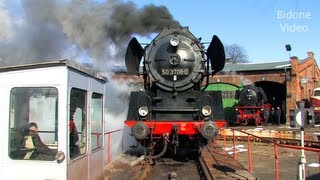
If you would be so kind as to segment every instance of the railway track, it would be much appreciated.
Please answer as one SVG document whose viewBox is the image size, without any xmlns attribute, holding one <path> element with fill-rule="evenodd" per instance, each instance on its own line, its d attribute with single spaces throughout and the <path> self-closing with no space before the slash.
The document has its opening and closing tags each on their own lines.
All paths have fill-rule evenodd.
<svg viewBox="0 0 320 180">
<path fill-rule="evenodd" d="M 244 179 L 249 180 L 256 180 L 257 178 L 252 175 L 246 168 L 232 157 L 225 152 L 216 142 L 212 142 L 207 146 L 201 149 L 201 155 L 199 158 L 201 169 L 204 179 L 211 180 L 217 180 L 226 179 L 230 180 L 235 179 L 240 180 Z"/>
<path fill-rule="evenodd" d="M 151 163 L 149 159 L 144 161 L 141 169 L 138 174 L 134 179 L 142 180 L 167 179 L 174 180 L 181 179 L 204 180 L 227 179 L 257 179 L 251 175 L 240 163 L 235 160 L 230 156 L 219 146 L 215 143 L 212 142 L 205 147 L 201 149 L 197 155 L 194 154 L 187 157 L 193 157 L 190 159 L 186 158 L 177 160 L 172 158 L 160 158 Z"/>
<path fill-rule="evenodd" d="M 145 164 L 138 174 L 134 179 L 143 180 L 171 180 L 186 179 L 199 180 L 203 179 L 201 173 L 200 175 L 197 167 L 196 160 L 192 159 L 177 160 L 170 158 L 158 158 L 160 159 L 156 159 L 153 163 L 148 162 L 148 160 L 143 161 Z"/>
<path fill-rule="evenodd" d="M 206 180 L 213 180 L 212 176 L 204 158 L 200 155 L 197 159 L 193 160 L 183 161 L 185 162 L 172 160 L 171 158 L 162 158 L 157 160 L 156 165 L 152 165 L 146 161 L 144 162 L 145 164 L 138 174 L 134 179 L 140 180 L 167 179 L 172 180 L 183 179 Z"/>
<path fill-rule="evenodd" d="M 134 178 L 135 179 L 139 180 L 143 180 L 147 178 L 146 177 L 150 171 L 152 167 L 151 166 L 153 162 L 152 162 L 149 160 L 144 160 L 142 163 L 141 169 L 140 170 Z"/>
<path fill-rule="evenodd" d="M 118 170 L 110 170 L 106 173 L 109 178 L 106 179 L 122 179 L 157 180 L 168 179 L 172 180 L 183 179 L 203 180 L 224 179 L 256 179 L 237 161 L 219 146 L 216 142 L 211 142 L 206 146 L 191 155 L 186 156 L 185 158 L 173 159 L 172 157 L 160 158 L 152 161 L 144 158 L 136 158 L 126 163 L 118 165 Z M 288 130 L 253 129 L 240 129 L 241 132 L 230 129 L 225 129 L 220 132 L 219 140 L 233 141 L 234 137 L 236 141 L 248 141 L 248 137 L 246 133 L 250 133 L 250 141 L 255 142 L 267 143 L 274 142 L 281 144 L 300 145 L 301 141 L 300 132 L 296 131 Z M 318 139 L 318 135 L 312 132 L 307 132 L 305 135 L 305 146 L 310 147 L 320 147 Z"/>
</svg>

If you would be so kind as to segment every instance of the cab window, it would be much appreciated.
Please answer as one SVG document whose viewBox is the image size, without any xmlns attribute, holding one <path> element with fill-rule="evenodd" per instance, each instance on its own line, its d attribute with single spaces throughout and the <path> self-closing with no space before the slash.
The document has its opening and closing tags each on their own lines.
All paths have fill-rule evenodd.
<svg viewBox="0 0 320 180">
<path fill-rule="evenodd" d="M 90 112 L 91 120 L 91 149 L 94 150 L 102 146 L 103 138 L 103 96 L 100 94 L 96 93 L 92 93 L 91 102 L 91 114 Z"/>
<path fill-rule="evenodd" d="M 314 96 L 320 96 L 320 90 L 315 90 L 314 92 Z"/>
<path fill-rule="evenodd" d="M 69 118 L 69 154 L 71 159 L 73 159 L 82 155 L 86 153 L 87 147 L 87 131 L 86 106 L 87 102 L 86 98 L 87 92 L 84 90 L 73 88 L 72 87 L 70 94 Z"/>
<path fill-rule="evenodd" d="M 9 144 L 9 156 L 11 159 L 40 160 L 54 160 L 54 155 L 56 154 L 58 145 L 58 125 L 57 121 L 58 113 L 58 90 L 53 87 L 16 87 L 11 90 L 10 95 L 10 103 Z M 40 144 L 43 148 L 39 149 Z M 46 150 L 43 150 L 44 145 Z M 34 142 L 36 138 L 37 142 Z"/>
</svg>

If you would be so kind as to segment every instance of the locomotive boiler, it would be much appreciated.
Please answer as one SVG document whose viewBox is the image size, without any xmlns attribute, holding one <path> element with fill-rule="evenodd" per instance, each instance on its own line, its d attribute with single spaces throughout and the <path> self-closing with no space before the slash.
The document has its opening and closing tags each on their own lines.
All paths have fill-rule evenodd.
<svg viewBox="0 0 320 180">
<path fill-rule="evenodd" d="M 255 124 L 256 126 L 263 123 L 266 123 L 270 114 L 270 109 L 271 105 L 267 103 L 267 97 L 264 91 L 261 87 L 257 87 L 252 85 L 247 85 L 249 86 L 246 86 L 238 93 L 239 99 L 238 105 L 236 106 L 237 116 L 237 122 L 235 123 L 242 125 L 246 125 L 249 123 Z"/>
<path fill-rule="evenodd" d="M 139 91 L 131 92 L 127 119 L 124 123 L 131 128 L 131 133 L 140 144 L 148 148 L 150 151 L 151 158 L 156 158 L 161 156 L 166 152 L 169 146 L 176 153 L 178 147 L 187 147 L 196 148 L 205 144 L 217 135 L 219 126 L 223 124 L 224 116 L 223 112 L 221 92 L 208 91 L 204 91 L 209 82 L 208 78 L 223 69 L 225 62 L 225 55 L 223 45 L 217 36 L 213 36 L 212 40 L 209 46 L 206 50 L 202 42 L 191 33 L 187 27 L 173 28 L 168 27 L 163 29 L 144 49 L 139 43 L 136 38 L 132 38 L 128 45 L 125 59 L 128 72 L 135 74 L 139 72 L 141 58 L 144 57 L 143 62 L 142 73 L 140 73 L 144 80 L 144 91 Z"/>
</svg>

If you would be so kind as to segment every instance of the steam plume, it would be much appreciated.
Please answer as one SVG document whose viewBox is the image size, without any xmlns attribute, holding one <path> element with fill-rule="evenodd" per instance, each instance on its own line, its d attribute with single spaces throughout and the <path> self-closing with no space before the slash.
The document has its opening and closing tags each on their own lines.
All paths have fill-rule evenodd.
<svg viewBox="0 0 320 180">
<path fill-rule="evenodd" d="M 135 34 L 146 36 L 153 32 L 158 32 L 163 26 L 179 26 L 179 23 L 172 18 L 166 7 L 151 5 L 139 8 L 132 2 L 124 2 L 120 0 L 111 0 L 104 2 L 98 2 L 91 0 L 76 0 L 72 1 L 58 0 L 47 1 L 39 0 L 27 0 L 20 3 L 23 11 L 21 17 L 12 8 L 0 3 L 0 17 L 5 17 L 0 19 L 0 24 L 6 24 L 5 29 L 0 32 L 0 61 L 0 65 L 11 65 L 42 61 L 46 60 L 72 58 L 73 59 L 90 59 L 96 67 L 105 67 L 116 61 L 122 63 L 126 46 L 131 36 Z M 22 21 L 18 24 L 13 23 L 15 21 Z"/>
</svg>

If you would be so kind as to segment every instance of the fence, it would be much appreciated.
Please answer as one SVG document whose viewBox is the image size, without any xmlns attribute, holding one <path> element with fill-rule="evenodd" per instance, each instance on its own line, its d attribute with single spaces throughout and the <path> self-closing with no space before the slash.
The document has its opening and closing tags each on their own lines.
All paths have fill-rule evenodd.
<svg viewBox="0 0 320 180">
<path fill-rule="evenodd" d="M 232 132 L 232 136 L 233 142 L 232 141 L 233 149 L 233 156 L 235 160 L 237 158 L 236 147 L 236 141 L 237 137 L 235 135 L 235 131 L 237 131 L 246 135 L 247 136 L 248 156 L 248 168 L 249 172 L 252 172 L 253 170 L 252 158 L 251 149 L 251 140 L 254 138 L 259 139 L 264 142 L 273 144 L 274 145 L 274 149 L 275 169 L 275 179 L 278 180 L 279 180 L 279 164 L 278 147 L 301 150 L 310 151 L 318 153 L 319 164 L 320 162 L 320 149 L 316 148 L 305 147 L 297 146 L 293 145 L 281 144 L 272 140 L 266 138 L 260 137 L 238 129 L 231 128 Z M 226 148 L 226 136 L 224 132 L 224 130 L 222 130 L 220 134 L 223 138 L 223 146 L 225 150 Z"/>
</svg>

